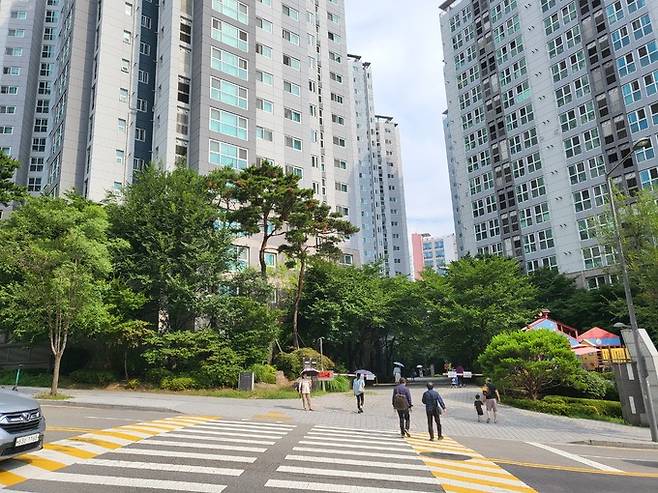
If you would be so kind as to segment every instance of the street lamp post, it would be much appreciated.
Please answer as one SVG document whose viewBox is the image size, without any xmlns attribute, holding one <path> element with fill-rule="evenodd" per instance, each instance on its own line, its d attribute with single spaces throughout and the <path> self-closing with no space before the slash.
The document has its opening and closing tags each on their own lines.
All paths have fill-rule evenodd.
<svg viewBox="0 0 658 493">
<path fill-rule="evenodd" d="M 652 146 L 649 138 L 643 138 L 634 143 L 634 144 L 624 157 L 611 169 L 607 171 L 605 175 L 607 183 L 608 191 L 613 223 L 613 228 L 623 283 L 631 330 L 636 349 L 639 378 L 646 411 L 648 415 L 652 441 L 658 442 L 658 431 L 651 393 L 647 380 L 648 374 L 644 357 L 640 353 L 639 329 L 636 314 L 624 252 L 613 189 L 612 175 L 617 168 L 625 163 L 628 159 L 632 159 L 632 155 L 635 150 Z"/>
</svg>

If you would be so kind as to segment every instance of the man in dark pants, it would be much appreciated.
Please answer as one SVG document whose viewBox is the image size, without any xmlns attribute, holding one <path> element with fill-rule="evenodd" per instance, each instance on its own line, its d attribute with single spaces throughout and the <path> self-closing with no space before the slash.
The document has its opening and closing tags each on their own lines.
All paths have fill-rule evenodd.
<svg viewBox="0 0 658 493">
<path fill-rule="evenodd" d="M 434 422 L 436 422 L 437 430 L 437 437 L 439 440 L 443 439 L 440 417 L 441 413 L 446 410 L 445 404 L 438 392 L 433 389 L 434 385 L 430 381 L 427 384 L 427 391 L 423 394 L 422 401 L 426 408 L 429 436 L 430 434 L 430 441 L 434 441 Z"/>
<path fill-rule="evenodd" d="M 410 409 L 412 405 L 411 395 L 409 390 L 406 386 L 406 379 L 401 378 L 398 385 L 393 389 L 392 405 L 397 412 L 399 417 L 401 435 L 404 439 L 405 436 L 410 437 L 409 431 L 410 423 Z"/>
</svg>

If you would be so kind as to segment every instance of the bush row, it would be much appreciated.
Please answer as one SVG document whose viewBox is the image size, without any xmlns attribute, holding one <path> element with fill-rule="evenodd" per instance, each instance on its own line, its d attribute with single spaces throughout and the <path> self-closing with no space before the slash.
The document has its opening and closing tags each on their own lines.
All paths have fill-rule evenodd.
<svg viewBox="0 0 658 493">
<path fill-rule="evenodd" d="M 622 419 L 621 405 L 620 402 L 559 396 L 547 396 L 542 399 L 535 401 L 527 399 L 509 398 L 505 398 L 505 403 L 520 408 L 538 412 L 572 417 L 593 418 L 613 418 Z"/>
</svg>

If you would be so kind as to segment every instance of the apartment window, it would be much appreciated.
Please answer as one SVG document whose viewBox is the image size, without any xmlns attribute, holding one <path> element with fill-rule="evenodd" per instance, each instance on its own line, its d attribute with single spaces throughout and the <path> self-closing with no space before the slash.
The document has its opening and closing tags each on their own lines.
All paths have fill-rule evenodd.
<svg viewBox="0 0 658 493">
<path fill-rule="evenodd" d="M 42 187 L 41 185 L 42 181 L 42 177 L 29 177 L 28 180 L 27 191 L 30 192 L 37 192 L 41 191 Z"/>
<path fill-rule="evenodd" d="M 595 205 L 599 207 L 604 205 L 606 203 L 607 191 L 607 185 L 603 184 L 602 185 L 598 185 L 593 188 L 593 193 L 594 201 Z"/>
<path fill-rule="evenodd" d="M 649 124 L 645 109 L 641 108 L 635 111 L 634 111 L 627 114 L 628 123 L 630 128 L 631 133 L 635 133 L 648 128 Z"/>
<path fill-rule="evenodd" d="M 584 241 L 595 238 L 597 230 L 601 222 L 598 216 L 590 216 L 590 217 L 583 219 L 577 221 L 578 228 L 580 240 Z"/>
<path fill-rule="evenodd" d="M 632 22 L 631 25 L 633 31 L 633 35 L 636 41 L 652 32 L 652 27 L 650 18 L 648 14 L 645 14 L 640 17 Z"/>
<path fill-rule="evenodd" d="M 616 59 L 617 68 L 620 76 L 623 77 L 632 73 L 636 71 L 636 67 L 634 57 L 632 52 L 628 53 Z"/>
<path fill-rule="evenodd" d="M 582 149 L 579 136 L 573 136 L 563 141 L 564 147 L 565 155 L 567 159 L 573 157 L 582 153 Z"/>
<path fill-rule="evenodd" d="M 623 85 L 622 90 L 623 95 L 625 104 L 629 105 L 640 100 L 641 96 L 641 93 L 639 80 L 635 80 Z"/>
<path fill-rule="evenodd" d="M 148 43 L 144 42 L 140 42 L 140 54 L 147 56 L 151 56 L 151 45 Z"/>
<path fill-rule="evenodd" d="M 576 212 L 581 212 L 592 208 L 592 203 L 589 189 L 585 189 L 573 193 L 573 197 L 575 209 Z"/>
<path fill-rule="evenodd" d="M 289 42 L 294 45 L 299 46 L 300 44 L 300 36 L 297 34 L 293 32 L 283 29 L 282 32 L 282 37 Z"/>
<path fill-rule="evenodd" d="M 142 112 L 146 112 L 148 109 L 148 104 L 147 100 L 139 98 L 137 100 L 137 111 Z"/>
<path fill-rule="evenodd" d="M 285 170 L 286 168 L 286 173 L 291 174 L 300 178 L 303 178 L 303 168 L 297 166 L 287 165 L 286 164 Z"/>
<path fill-rule="evenodd" d="M 212 4 L 212 8 L 216 11 L 221 13 L 246 25 L 248 22 L 249 14 L 247 5 L 241 2 L 234 0 L 213 0 Z"/>
<path fill-rule="evenodd" d="M 219 133 L 229 136 L 238 138 L 243 140 L 247 140 L 248 128 L 248 120 L 245 118 L 227 111 L 210 108 L 210 130 Z"/>
<path fill-rule="evenodd" d="M 271 73 L 259 70 L 257 70 L 257 79 L 264 84 L 269 86 L 273 86 L 274 82 L 274 77 Z"/>
<path fill-rule="evenodd" d="M 647 147 L 635 151 L 635 156 L 638 163 L 646 161 L 655 157 L 654 147 L 652 142 L 649 147 Z"/>
<path fill-rule="evenodd" d="M 256 19 L 256 24 L 260 29 L 269 33 L 273 33 L 273 23 L 268 20 L 258 17 Z"/>
<path fill-rule="evenodd" d="M 23 56 L 23 48 L 15 47 L 6 47 L 5 52 L 7 56 L 19 57 Z"/>
<path fill-rule="evenodd" d="M 283 59 L 283 64 L 288 66 L 294 69 L 295 70 L 300 71 L 301 69 L 301 64 L 300 60 L 289 55 L 285 54 L 283 54 L 282 61 Z"/>
<path fill-rule="evenodd" d="M 141 18 L 141 26 L 147 29 L 151 29 L 152 24 L 152 20 L 151 17 L 144 15 L 142 15 Z"/>
<path fill-rule="evenodd" d="M 212 18 L 211 25 L 211 37 L 216 40 L 238 49 L 245 52 L 248 52 L 248 33 L 232 25 L 215 18 Z"/>
<path fill-rule="evenodd" d="M 18 94 L 18 88 L 19 87 L 15 86 L 2 85 L 1 87 L 0 85 L 0 94 L 7 95 L 14 95 Z"/>
<path fill-rule="evenodd" d="M 11 19 L 22 20 L 27 20 L 27 11 L 23 11 L 13 10 L 10 14 Z"/>
<path fill-rule="evenodd" d="M 224 80 L 211 77 L 210 97 L 215 100 L 247 110 L 248 106 L 248 93 L 247 89 L 233 83 Z"/>
<path fill-rule="evenodd" d="M 133 10 L 133 6 L 131 3 L 125 2 L 124 7 L 125 15 L 132 16 Z"/>
<path fill-rule="evenodd" d="M 340 116 L 341 115 L 332 114 L 332 122 L 337 124 L 344 125 L 345 122 L 344 117 Z"/>
<path fill-rule="evenodd" d="M 139 83 L 148 84 L 149 82 L 149 73 L 143 70 L 139 70 L 138 75 L 138 81 Z"/>
<path fill-rule="evenodd" d="M 296 21 L 300 20 L 299 19 L 299 11 L 291 7 L 284 4 L 282 4 L 282 10 L 283 14 L 291 18 Z"/>
<path fill-rule="evenodd" d="M 248 64 L 247 60 L 231 53 L 217 48 L 211 47 L 211 68 L 217 70 L 244 80 L 248 80 Z"/>
<path fill-rule="evenodd" d="M 248 167 L 248 150 L 231 144 L 212 140 L 209 141 L 209 162 L 214 165 L 225 167 L 230 167 L 236 169 L 244 169 Z"/>
<path fill-rule="evenodd" d="M 122 102 L 128 102 L 129 94 L 129 93 L 128 89 L 122 88 L 120 88 L 119 91 L 119 101 Z"/>
<path fill-rule="evenodd" d="M 44 29 L 44 33 L 43 40 L 46 41 L 50 41 L 54 39 L 54 29 L 51 27 L 45 27 Z"/>
<path fill-rule="evenodd" d="M 271 59 L 273 55 L 273 51 L 271 47 L 268 46 L 261 43 L 257 43 L 256 46 L 256 53 L 266 58 Z"/>
<path fill-rule="evenodd" d="M 591 269 L 604 267 L 607 263 L 606 255 L 604 255 L 604 249 L 599 246 L 592 246 L 594 247 L 583 248 L 582 251 L 583 260 L 585 269 Z"/>
<path fill-rule="evenodd" d="M 345 138 L 336 136 L 335 137 L 334 135 L 333 140 L 334 145 L 336 145 L 340 147 L 346 147 L 346 142 Z"/>
<path fill-rule="evenodd" d="M 117 122 L 117 128 L 121 133 L 125 132 L 127 127 L 127 123 L 125 119 L 118 119 Z"/>
<path fill-rule="evenodd" d="M 633 13 L 639 9 L 640 8 L 646 5 L 646 0 L 627 0 L 627 5 L 629 13 Z"/>
<path fill-rule="evenodd" d="M 638 49 L 638 54 L 641 67 L 645 67 L 657 61 L 658 61 L 658 46 L 655 40 L 643 46 Z"/>
<path fill-rule="evenodd" d="M 292 82 L 284 80 L 284 91 L 299 97 L 300 95 L 301 97 L 301 86 Z"/>
<path fill-rule="evenodd" d="M 0 134 L 5 135 L 12 135 L 14 130 L 15 129 L 11 126 L 0 126 Z"/>
<path fill-rule="evenodd" d="M 343 98 L 342 96 L 335 93 L 331 93 L 331 100 L 338 103 L 342 104 L 343 102 Z"/>
<path fill-rule="evenodd" d="M 125 156 L 125 152 L 122 150 L 117 149 L 116 151 L 115 149 L 115 160 L 116 164 L 123 165 Z"/>
<path fill-rule="evenodd" d="M 20 67 L 12 66 L 6 66 L 4 67 L 3 68 L 3 75 L 18 76 L 20 76 L 21 72 L 21 68 Z"/>
<path fill-rule="evenodd" d="M 8 33 L 7 35 L 8 37 L 17 38 L 24 38 L 25 36 L 25 30 L 23 29 L 8 29 Z"/>
<path fill-rule="evenodd" d="M 600 176 L 604 176 L 605 172 L 605 162 L 603 156 L 597 156 L 597 157 L 586 160 L 588 166 L 589 172 L 592 179 Z"/>
<path fill-rule="evenodd" d="M 39 114 L 45 114 L 49 113 L 50 100 L 46 99 L 38 99 L 37 102 L 35 112 Z"/>
<path fill-rule="evenodd" d="M 587 175 L 585 167 L 585 162 L 581 162 L 570 166 L 568 168 L 570 179 L 571 184 L 575 185 L 586 180 L 587 180 Z"/>
<path fill-rule="evenodd" d="M 132 40 L 132 34 L 130 31 L 124 30 L 123 33 L 123 42 L 126 44 L 131 44 Z"/>
<path fill-rule="evenodd" d="M 348 185 L 344 183 L 338 182 L 336 182 L 335 185 L 335 190 L 342 192 L 348 192 Z"/>
<path fill-rule="evenodd" d="M 334 165 L 336 168 L 343 169 L 343 170 L 347 169 L 347 163 L 345 160 L 335 159 L 334 160 Z"/>
<path fill-rule="evenodd" d="M 583 133 L 583 146 L 585 151 L 589 151 L 594 149 L 600 146 L 600 140 L 598 130 L 597 128 L 593 128 Z"/>
<path fill-rule="evenodd" d="M 258 0 L 258 2 L 264 5 L 271 7 L 272 5 L 272 0 Z"/>
<path fill-rule="evenodd" d="M 654 167 L 640 172 L 640 182 L 642 188 L 653 188 L 658 187 L 658 167 Z"/>
<path fill-rule="evenodd" d="M 130 61 L 126 59 L 122 59 L 121 64 L 121 71 L 125 73 L 129 73 L 130 69 Z"/>
<path fill-rule="evenodd" d="M 16 112 L 16 106 L 0 105 L 0 114 L 15 114 Z"/>
<path fill-rule="evenodd" d="M 338 43 L 342 42 L 341 41 L 341 37 L 339 35 L 332 32 L 328 32 L 328 39 L 333 42 Z"/>
<path fill-rule="evenodd" d="M 179 76 L 178 79 L 178 89 L 177 100 L 182 103 L 189 104 L 190 96 L 190 79 L 185 77 Z"/>
<path fill-rule="evenodd" d="M 616 50 L 620 50 L 622 48 L 626 46 L 630 43 L 630 38 L 628 28 L 627 26 L 623 26 L 612 33 L 613 48 Z"/>
<path fill-rule="evenodd" d="M 290 136 L 285 136 L 285 145 L 295 150 L 300 151 L 302 150 L 302 140 L 298 138 Z"/>
<path fill-rule="evenodd" d="M 284 108 L 284 118 L 288 119 L 297 123 L 301 123 L 302 119 L 302 117 L 301 112 L 295 110 L 290 108 Z"/>
<path fill-rule="evenodd" d="M 261 110 L 268 113 L 273 113 L 273 104 L 271 101 L 261 98 L 257 98 L 256 103 L 257 109 Z"/>
<path fill-rule="evenodd" d="M 340 54 L 330 51 L 329 53 L 329 57 L 331 61 L 333 61 L 337 63 L 341 63 L 342 62 L 342 58 Z"/>
<path fill-rule="evenodd" d="M 30 160 L 29 172 L 43 172 L 44 168 L 44 158 L 42 157 L 32 157 Z"/>
<path fill-rule="evenodd" d="M 257 138 L 263 140 L 271 142 L 273 141 L 273 134 L 272 130 L 260 126 L 256 126 L 256 134 Z"/>
</svg>

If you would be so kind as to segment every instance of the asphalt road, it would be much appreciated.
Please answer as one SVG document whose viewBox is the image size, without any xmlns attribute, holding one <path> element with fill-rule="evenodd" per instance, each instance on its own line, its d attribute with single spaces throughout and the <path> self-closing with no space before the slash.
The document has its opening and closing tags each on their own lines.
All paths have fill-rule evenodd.
<svg viewBox="0 0 658 493">
<path fill-rule="evenodd" d="M 220 419 L 154 411 L 92 407 L 47 402 L 42 407 L 48 423 L 46 435 L 47 446 L 42 453 L 0 464 L 0 483 L 10 491 L 38 493 L 110 493 L 182 491 L 216 493 L 220 492 L 263 493 L 306 491 L 349 493 L 509 492 L 584 493 L 658 493 L 658 450 L 640 450 L 570 444 L 535 444 L 530 441 L 487 439 L 488 425 L 483 424 L 482 438 L 450 436 L 441 442 L 428 442 L 424 433 L 414 433 L 412 439 L 402 440 L 396 431 L 359 429 L 303 423 L 293 418 L 281 420 L 277 414 L 245 419 L 225 415 Z"/>
</svg>

